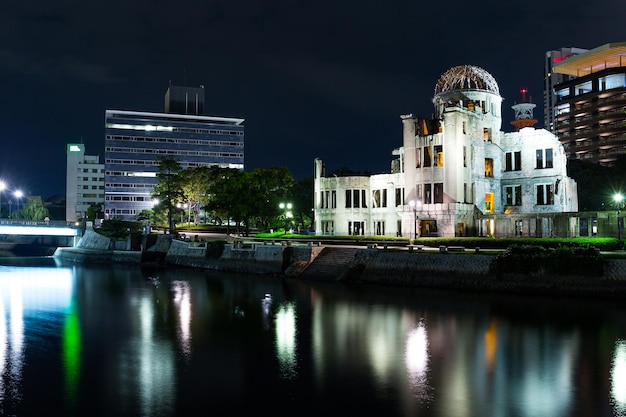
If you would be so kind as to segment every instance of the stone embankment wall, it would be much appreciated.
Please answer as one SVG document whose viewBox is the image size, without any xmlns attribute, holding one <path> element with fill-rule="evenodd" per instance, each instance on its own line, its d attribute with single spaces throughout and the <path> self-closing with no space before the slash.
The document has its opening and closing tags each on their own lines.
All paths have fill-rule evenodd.
<svg viewBox="0 0 626 417">
<path fill-rule="evenodd" d="M 626 260 L 606 259 L 603 277 L 561 276 L 556 277 L 539 274 L 527 276 L 511 274 L 502 275 L 494 274 L 490 268 L 496 256 L 483 254 L 464 254 L 425 252 L 412 252 L 401 250 L 364 249 L 357 251 L 353 261 L 342 276 L 337 277 L 337 281 L 435 288 L 501 291 L 523 293 L 614 296 L 626 297 Z M 169 265 L 257 274 L 268 274 L 291 277 L 297 279 L 298 275 L 325 248 L 314 246 L 300 246 L 261 244 L 226 244 L 222 256 L 216 259 L 206 257 L 206 247 L 193 242 L 184 242 L 165 237 L 156 246 L 167 251 L 164 258 L 165 264 Z M 142 263 L 142 252 L 111 250 L 105 240 L 87 233 L 76 248 L 59 248 L 54 256 L 77 262 Z"/>
<path fill-rule="evenodd" d="M 194 246 L 194 242 L 184 242 L 174 240 L 165 257 L 166 264 L 208 269 L 261 274 L 281 274 L 291 265 L 298 263 L 309 263 L 323 249 L 319 247 L 296 247 L 285 245 L 244 244 L 239 242 L 225 245 L 221 258 L 206 258 L 206 248 Z"/>
</svg>

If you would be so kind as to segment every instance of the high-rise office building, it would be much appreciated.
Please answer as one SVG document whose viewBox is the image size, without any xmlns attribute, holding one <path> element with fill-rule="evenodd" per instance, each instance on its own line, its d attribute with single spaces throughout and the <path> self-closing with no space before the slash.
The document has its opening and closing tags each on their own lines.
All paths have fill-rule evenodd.
<svg viewBox="0 0 626 417">
<path fill-rule="evenodd" d="M 104 164 L 101 164 L 98 156 L 85 155 L 85 145 L 73 143 L 67 145 L 66 186 L 66 221 L 75 221 L 86 217 L 87 211 L 91 205 L 104 204 Z"/>
<path fill-rule="evenodd" d="M 554 86 L 572 78 L 574 76 L 553 72 L 554 65 L 566 59 L 588 51 L 587 49 L 568 47 L 546 52 L 544 64 L 544 128 L 556 134 L 555 117 L 554 109 L 555 107 L 556 97 L 554 91 Z"/>
<path fill-rule="evenodd" d="M 553 69 L 554 73 L 562 74 L 572 78 L 554 85 L 555 99 L 555 118 L 557 134 L 565 149 L 568 158 L 585 160 L 607 166 L 611 166 L 620 154 L 626 154 L 626 42 L 606 44 L 556 63 Z"/>
<path fill-rule="evenodd" d="M 165 97 L 165 113 L 112 110 L 105 111 L 105 218 L 116 218 L 133 221 L 143 209 L 152 209 L 154 205 L 151 194 L 157 182 L 158 163 L 157 156 L 174 157 L 183 169 L 205 166 L 216 166 L 239 169 L 244 169 L 244 119 L 206 116 L 200 114 L 204 107 L 204 88 L 197 88 L 170 86 Z"/>
</svg>

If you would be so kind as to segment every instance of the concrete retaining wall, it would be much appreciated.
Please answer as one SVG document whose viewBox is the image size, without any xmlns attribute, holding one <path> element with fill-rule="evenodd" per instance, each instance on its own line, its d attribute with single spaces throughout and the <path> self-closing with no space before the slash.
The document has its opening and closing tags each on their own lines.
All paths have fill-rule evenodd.
<svg viewBox="0 0 626 417">
<path fill-rule="evenodd" d="M 357 251 L 353 262 L 346 273 L 336 279 L 344 281 L 434 288 L 484 290 L 529 293 L 579 295 L 626 296 L 626 260 L 610 259 L 605 260 L 604 277 L 567 276 L 563 277 L 544 276 L 540 274 L 525 276 L 510 274 L 499 276 L 491 272 L 490 265 L 495 259 L 495 255 L 415 252 L 392 250 L 372 250 L 364 249 Z M 226 244 L 221 258 L 215 259 L 206 257 L 206 247 L 189 242 L 170 240 L 164 263 L 170 265 L 256 274 L 268 274 L 285 276 L 285 271 L 301 271 L 322 251 L 324 247 L 277 245 L 252 245 Z M 107 262 L 141 264 L 141 251 L 117 251 L 87 248 L 87 246 L 105 247 L 104 240 L 91 236 L 78 248 L 58 248 L 53 256 L 72 261 L 100 263 Z M 297 278 L 297 272 L 288 275 Z"/>
</svg>

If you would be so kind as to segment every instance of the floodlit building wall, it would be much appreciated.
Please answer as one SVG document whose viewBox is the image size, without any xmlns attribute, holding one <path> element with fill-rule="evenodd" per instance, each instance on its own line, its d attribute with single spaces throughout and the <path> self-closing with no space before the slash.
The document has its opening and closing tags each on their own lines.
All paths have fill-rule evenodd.
<svg viewBox="0 0 626 417">
<path fill-rule="evenodd" d="M 68 144 L 66 154 L 66 221 L 75 221 L 86 217 L 87 211 L 91 205 L 104 204 L 104 164 L 99 163 L 99 156 L 85 155 L 85 144 Z"/>
<path fill-rule="evenodd" d="M 451 77 L 459 76 L 459 80 L 442 79 L 436 88 L 433 100 L 435 110 L 433 120 L 428 120 L 410 114 L 401 116 L 403 127 L 402 148 L 392 151 L 400 160 L 391 167 L 402 167 L 397 172 L 366 177 L 326 177 L 321 159 L 315 160 L 315 231 L 321 235 L 403 236 L 411 238 L 422 236 L 549 236 L 575 233 L 575 228 L 563 226 L 559 216 L 569 225 L 569 214 L 578 211 L 576 182 L 568 177 L 565 153 L 560 141 L 547 130 L 527 127 L 515 132 L 507 133 L 501 131 L 501 97 L 495 80 L 483 70 L 471 66 L 468 73 L 464 68 L 455 67 Z M 368 204 L 355 208 L 345 199 L 346 191 L 357 189 Z M 331 205 L 328 201 L 328 196 L 337 195 L 337 200 Z"/>
</svg>

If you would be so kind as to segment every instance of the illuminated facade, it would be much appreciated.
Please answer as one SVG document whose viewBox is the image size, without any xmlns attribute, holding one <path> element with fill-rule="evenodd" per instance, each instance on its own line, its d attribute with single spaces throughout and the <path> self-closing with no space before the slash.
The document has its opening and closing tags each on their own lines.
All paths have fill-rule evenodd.
<svg viewBox="0 0 626 417">
<path fill-rule="evenodd" d="M 619 155 L 626 154 L 626 42 L 607 44 L 564 60 L 554 65 L 554 72 L 567 75 L 570 79 L 554 86 L 556 101 L 554 109 L 557 134 L 566 151 L 568 158 L 584 160 L 607 166 L 612 165 Z"/>
<path fill-rule="evenodd" d="M 138 112 L 134 111 L 105 110 L 105 218 L 116 218 L 134 221 L 143 209 L 152 209 L 154 204 L 150 195 L 157 181 L 156 176 L 158 170 L 157 157 L 162 156 L 175 158 L 183 169 L 205 166 L 216 166 L 239 169 L 244 169 L 244 119 L 205 116 L 194 113 L 203 109 L 204 96 L 197 95 L 197 89 L 190 89 L 191 94 L 185 94 L 179 87 L 175 94 L 170 94 L 172 86 L 166 95 L 166 109 L 189 112 L 186 114 Z"/>
<path fill-rule="evenodd" d="M 104 203 L 104 170 L 104 164 L 99 163 L 99 156 L 95 156 L 85 155 L 85 148 L 84 144 L 68 144 L 66 152 L 66 221 L 75 221 L 79 219 L 85 218 L 88 209 L 91 205 Z"/>
<path fill-rule="evenodd" d="M 315 228 L 317 235 L 379 235 L 413 237 L 426 236 L 541 236 L 570 235 L 576 232 L 576 218 L 560 214 L 578 212 L 577 183 L 567 176 L 565 151 L 557 138 L 548 131 L 527 126 L 506 134 L 501 131 L 501 98 L 496 80 L 483 69 L 472 66 L 453 67 L 441 76 L 435 88 L 433 120 L 410 115 L 401 116 L 404 131 L 402 147 L 395 150 L 390 173 L 370 176 L 340 177 L 326 177 L 324 165 L 320 159 L 315 159 L 314 176 L 315 198 Z M 515 114 L 532 120 L 532 106 L 526 106 Z"/>
</svg>

